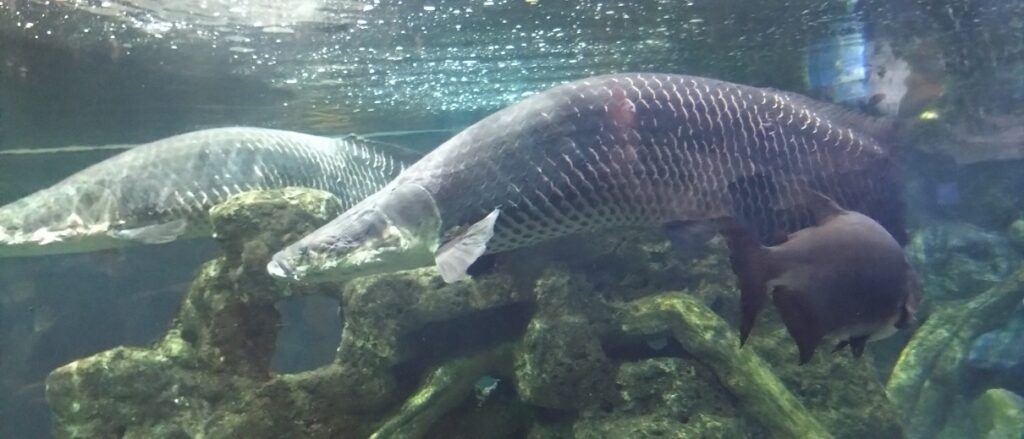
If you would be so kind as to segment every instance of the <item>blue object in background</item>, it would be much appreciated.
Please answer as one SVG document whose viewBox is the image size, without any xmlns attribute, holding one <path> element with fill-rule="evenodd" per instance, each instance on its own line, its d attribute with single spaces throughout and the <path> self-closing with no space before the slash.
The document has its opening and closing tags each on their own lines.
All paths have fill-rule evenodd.
<svg viewBox="0 0 1024 439">
<path fill-rule="evenodd" d="M 808 46 L 807 54 L 807 68 L 808 84 L 811 91 L 828 100 L 841 103 L 859 103 L 867 97 L 867 70 L 865 24 L 856 12 L 857 0 L 849 0 L 847 4 L 847 16 L 831 24 L 828 38 Z"/>
</svg>

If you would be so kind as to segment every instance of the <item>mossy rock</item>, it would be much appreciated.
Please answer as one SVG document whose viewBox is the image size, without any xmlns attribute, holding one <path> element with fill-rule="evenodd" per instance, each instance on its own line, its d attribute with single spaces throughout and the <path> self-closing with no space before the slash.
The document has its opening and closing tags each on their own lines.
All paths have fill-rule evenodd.
<svg viewBox="0 0 1024 439">
<path fill-rule="evenodd" d="M 693 418 L 687 419 L 675 419 L 654 415 L 596 419 L 579 421 L 574 425 L 572 437 L 579 438 L 629 438 L 646 439 L 650 438 L 685 439 L 699 438 L 704 439 L 726 439 L 751 437 L 743 428 L 741 423 L 735 419 L 721 418 L 701 414 Z"/>
<path fill-rule="evenodd" d="M 965 223 L 938 223 L 915 231 L 907 248 L 908 256 L 923 277 L 923 289 L 927 292 L 926 303 L 930 306 L 944 301 L 961 299 L 973 297 L 996 285 L 1011 274 L 1021 264 L 1021 254 L 1013 250 L 1005 236 Z"/>
<path fill-rule="evenodd" d="M 950 413 L 962 398 L 962 389 L 969 385 L 963 380 L 968 376 L 965 372 L 971 344 L 979 335 L 995 328 L 1010 317 L 1024 296 L 1024 266 L 1006 278 L 1003 282 L 968 301 L 961 301 L 936 309 L 916 331 L 908 346 L 904 349 L 886 384 L 886 393 L 896 406 L 900 407 L 909 434 L 913 437 L 932 437 L 942 430 L 947 421 L 953 418 Z"/>
<path fill-rule="evenodd" d="M 874 368 L 870 351 L 860 358 L 853 358 L 848 349 L 833 353 L 830 345 L 821 345 L 810 362 L 803 365 L 798 364 L 799 355 L 795 344 L 781 323 L 777 312 L 770 307 L 760 316 L 757 327 L 749 340 L 750 347 L 770 364 L 773 370 L 790 391 L 802 402 L 810 414 L 838 438 L 851 438 L 874 437 L 897 438 L 905 436 L 902 425 L 899 408 L 887 399 L 884 386 Z"/>
<path fill-rule="evenodd" d="M 656 413 L 664 417 L 679 420 L 685 422 L 703 413 L 721 417 L 735 418 L 738 414 L 731 397 L 718 383 L 717 378 L 706 366 L 691 358 L 653 358 L 632 362 L 622 363 L 616 376 L 616 384 L 623 402 L 618 410 L 624 413 L 635 414 L 649 414 Z"/>
<path fill-rule="evenodd" d="M 1011 223 L 1008 232 L 1009 242 L 1020 252 L 1024 252 L 1024 218 L 1018 219 Z"/>
<path fill-rule="evenodd" d="M 516 383 L 519 395 L 525 402 L 544 408 L 569 410 L 590 409 L 608 405 L 614 396 L 612 380 L 613 366 L 603 351 L 597 328 L 593 321 L 600 320 L 603 313 L 599 304 L 595 303 L 586 286 L 562 271 L 550 271 L 536 283 L 537 310 L 528 326 L 517 351 L 515 366 Z"/>
<path fill-rule="evenodd" d="M 990 389 L 975 400 L 971 407 L 971 414 L 977 430 L 977 439 L 1024 439 L 1024 398 L 1012 392 L 1002 389 Z"/>
</svg>

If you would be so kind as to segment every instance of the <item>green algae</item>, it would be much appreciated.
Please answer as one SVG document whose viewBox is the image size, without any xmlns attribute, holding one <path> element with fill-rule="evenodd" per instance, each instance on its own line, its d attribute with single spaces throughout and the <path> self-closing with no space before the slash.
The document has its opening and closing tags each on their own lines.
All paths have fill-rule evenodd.
<svg viewBox="0 0 1024 439">
<path fill-rule="evenodd" d="M 1002 389 L 990 389 L 977 398 L 971 405 L 971 414 L 977 429 L 974 437 L 981 439 L 995 439 L 999 438 L 1016 439 L 1024 438 L 1024 398 L 1012 392 Z"/>
<path fill-rule="evenodd" d="M 782 324 L 777 312 L 772 308 L 762 313 L 748 343 L 749 347 L 770 365 L 773 371 L 790 391 L 799 399 L 812 417 L 816 419 L 837 438 L 885 437 L 894 438 L 906 436 L 901 421 L 900 408 L 886 398 L 883 384 L 874 367 L 874 353 L 871 348 L 860 358 L 855 358 L 847 351 L 831 352 L 832 345 L 822 344 L 810 362 L 799 366 L 797 348 Z"/>
<path fill-rule="evenodd" d="M 720 386 L 713 372 L 704 365 L 692 358 L 652 358 L 621 364 L 616 375 L 616 384 L 623 402 L 610 416 L 587 419 L 576 424 L 574 431 L 580 437 L 637 437 L 722 438 L 759 436 L 762 432 L 758 425 L 745 419 L 733 402 L 732 396 Z"/>
<path fill-rule="evenodd" d="M 429 374 L 420 388 L 406 400 L 400 409 L 369 437 L 373 439 L 383 439 L 387 438 L 402 439 L 424 437 L 425 433 L 445 414 L 464 401 L 472 394 L 475 382 L 481 376 L 508 363 L 511 359 L 512 349 L 510 345 L 503 345 L 494 349 L 482 352 L 468 357 L 455 359 L 437 368 Z"/>
<path fill-rule="evenodd" d="M 536 283 L 537 309 L 526 330 L 515 358 L 515 373 L 517 389 L 522 400 L 539 407 L 558 409 L 590 409 L 608 402 L 613 394 L 613 366 L 603 351 L 597 328 L 590 316 L 600 315 L 599 311 L 592 311 L 600 306 L 579 281 L 561 271 L 549 271 Z"/>
<path fill-rule="evenodd" d="M 225 255 L 202 266 L 168 333 L 151 347 L 114 349 L 68 364 L 49 375 L 47 395 L 55 414 L 56 437 L 308 437 L 312 438 L 467 437 L 537 437 L 856 437 L 872 431 L 894 438 L 902 434 L 867 362 L 822 353 L 807 366 L 797 367 L 795 349 L 771 310 L 765 313 L 749 347 L 739 349 L 734 325 L 737 296 L 720 241 L 711 242 L 709 255 L 679 264 L 661 240 L 603 238 L 588 244 L 595 254 L 580 263 L 535 264 L 530 276 L 514 276 L 502 271 L 467 282 L 445 285 L 433 268 L 368 276 L 340 285 L 286 285 L 271 281 L 262 268 L 273 250 L 331 218 L 334 202 L 320 192 L 292 190 L 242 195 L 213 210 L 211 218 Z M 276 374 L 269 370 L 279 318 L 273 304 L 289 296 L 321 294 L 339 299 L 344 326 L 335 361 L 318 369 L 292 374 Z M 624 354 L 663 334 L 672 334 L 678 343 L 652 354 Z M 473 385 L 482 374 L 500 377 L 497 395 L 481 397 Z M 685 293 L 664 293 L 685 284 L 694 286 Z"/>
<path fill-rule="evenodd" d="M 740 401 L 740 405 L 775 437 L 833 437 L 807 411 L 799 400 L 790 393 L 765 362 L 752 351 L 741 349 L 737 342 L 738 336 L 723 320 L 695 299 L 684 294 L 667 294 L 638 300 L 632 304 L 623 317 L 623 328 L 629 334 L 658 333 L 668 329 L 685 349 L 712 367 L 723 386 Z"/>
<path fill-rule="evenodd" d="M 1024 252 L 1024 219 L 1017 219 L 1011 223 L 1008 229 L 1009 242 L 1020 252 Z"/>
<path fill-rule="evenodd" d="M 302 385 L 312 377 L 275 377 L 268 371 L 279 319 L 273 303 L 288 294 L 260 270 L 271 254 L 270 249 L 282 247 L 290 238 L 308 232 L 331 218 L 338 210 L 332 196 L 316 190 L 286 189 L 280 191 L 240 194 L 210 212 L 214 228 L 225 249 L 225 256 L 205 264 L 200 270 L 166 336 L 148 348 L 117 348 L 66 365 L 49 374 L 46 395 L 55 415 L 54 434 L 58 437 L 176 438 L 181 437 L 344 437 L 337 432 L 349 431 L 350 437 L 360 437 L 354 416 L 327 416 L 315 395 Z M 344 375 L 343 366 L 314 374 Z M 292 419 L 282 419 L 289 414 L 299 414 Z"/>
<path fill-rule="evenodd" d="M 951 302 L 934 311 L 917 331 L 900 356 L 886 386 L 886 391 L 890 399 L 901 408 L 911 436 L 916 437 L 932 437 L 941 430 L 961 392 L 965 363 L 972 341 L 979 335 L 992 329 L 1006 320 L 1024 296 L 1024 268 L 1021 268 L 1000 284 L 971 299 Z"/>
</svg>

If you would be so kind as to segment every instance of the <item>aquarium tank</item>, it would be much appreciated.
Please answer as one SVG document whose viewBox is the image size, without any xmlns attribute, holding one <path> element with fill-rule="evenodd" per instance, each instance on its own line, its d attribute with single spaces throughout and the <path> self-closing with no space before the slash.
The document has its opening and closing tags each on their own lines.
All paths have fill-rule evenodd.
<svg viewBox="0 0 1024 439">
<path fill-rule="evenodd" d="M 1017 0 L 0 0 L 0 438 L 945 438 L 1024 439 L 1024 2 Z"/>
</svg>

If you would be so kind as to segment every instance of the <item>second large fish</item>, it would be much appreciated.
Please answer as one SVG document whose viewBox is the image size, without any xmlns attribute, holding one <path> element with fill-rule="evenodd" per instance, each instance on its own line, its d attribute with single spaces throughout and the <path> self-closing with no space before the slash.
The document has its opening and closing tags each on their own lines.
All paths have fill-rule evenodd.
<svg viewBox="0 0 1024 439">
<path fill-rule="evenodd" d="M 884 225 L 899 240 L 904 240 L 901 197 L 884 139 L 893 127 L 888 121 L 869 118 L 798 95 L 691 76 L 660 74 L 623 74 L 594 77 L 565 84 L 529 97 L 474 124 L 420 160 L 384 188 L 328 224 L 277 254 L 268 266 L 270 274 L 289 279 L 324 280 L 436 264 L 446 282 L 465 278 L 467 268 L 481 255 L 514 249 L 572 233 L 630 226 L 667 226 L 678 236 L 705 235 L 716 220 L 733 217 L 752 227 L 764 243 L 813 223 L 804 201 L 810 191 L 823 193 L 847 209 L 864 212 Z"/>
<path fill-rule="evenodd" d="M 361 139 L 350 137 L 337 139 L 279 130 L 245 127 L 229 127 L 195 131 L 141 145 L 93 165 L 51 186 L 0 208 L 0 257 L 82 252 L 145 243 L 159 243 L 209 234 L 207 212 L 213 206 L 240 192 L 294 186 L 315 188 L 331 192 L 338 196 L 344 206 L 350 206 L 381 188 L 401 171 L 401 165 L 381 148 Z"/>
</svg>

